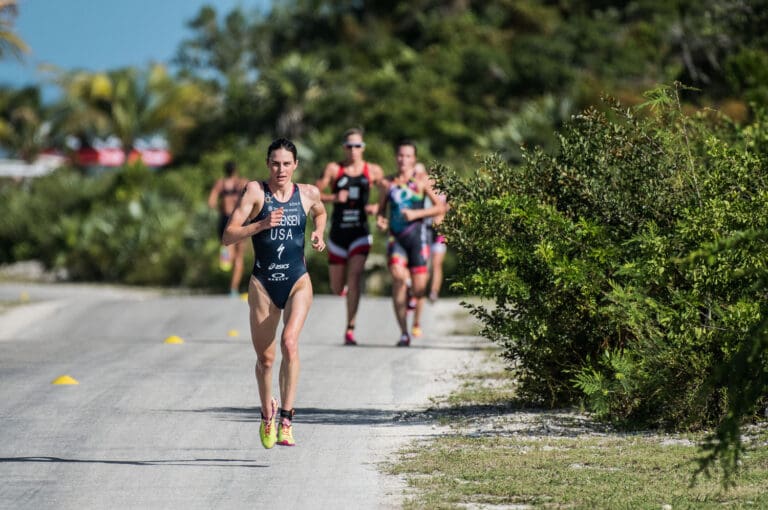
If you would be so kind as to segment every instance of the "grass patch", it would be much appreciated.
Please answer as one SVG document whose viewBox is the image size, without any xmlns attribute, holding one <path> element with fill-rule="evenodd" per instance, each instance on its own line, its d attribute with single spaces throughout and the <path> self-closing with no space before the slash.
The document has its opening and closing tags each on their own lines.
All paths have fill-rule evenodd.
<svg viewBox="0 0 768 510">
<path fill-rule="evenodd" d="M 393 472 L 404 475 L 417 495 L 408 499 L 405 508 L 460 508 L 467 505 L 523 505 L 548 508 L 658 509 L 668 504 L 673 508 L 767 508 L 768 504 L 768 454 L 765 449 L 753 451 L 745 460 L 745 471 L 736 488 L 725 492 L 717 481 L 704 479 L 691 487 L 692 462 L 698 450 L 695 444 L 665 442 L 657 437 L 524 437 L 470 437 L 458 435 L 438 439 L 403 452 L 401 462 Z"/>
<path fill-rule="evenodd" d="M 515 384 L 510 373 L 504 369 L 466 376 L 458 392 L 441 399 L 427 414 L 447 427 L 443 436 L 414 444 L 400 452 L 396 463 L 388 467 L 390 472 L 404 477 L 410 489 L 403 507 L 424 509 L 483 508 L 653 509 L 768 508 L 768 433 L 765 428 L 753 428 L 749 439 L 752 446 L 745 457 L 736 487 L 725 490 L 718 479 L 700 477 L 692 484 L 702 434 L 619 433 L 594 422 L 576 410 L 555 411 L 528 409 L 515 400 Z"/>
</svg>

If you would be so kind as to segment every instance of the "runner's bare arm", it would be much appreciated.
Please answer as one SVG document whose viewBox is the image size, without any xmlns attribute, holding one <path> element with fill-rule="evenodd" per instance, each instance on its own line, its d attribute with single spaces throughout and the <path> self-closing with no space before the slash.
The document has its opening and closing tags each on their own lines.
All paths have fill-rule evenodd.
<svg viewBox="0 0 768 510">
<path fill-rule="evenodd" d="M 309 214 L 312 219 L 314 227 L 310 237 L 312 247 L 317 251 L 322 251 L 325 249 L 324 234 L 327 217 L 327 213 L 324 205 L 321 199 L 321 194 L 319 189 L 314 185 L 304 184 L 300 186 L 302 194 L 306 199 L 309 204 Z"/>
<path fill-rule="evenodd" d="M 214 209 L 217 207 L 218 200 L 223 183 L 222 179 L 217 179 L 216 183 L 212 187 L 209 194 L 208 201 L 209 208 Z"/>
<path fill-rule="evenodd" d="M 436 226 L 441 224 L 445 218 L 446 213 L 450 209 L 450 205 L 445 194 L 437 193 L 438 197 L 443 208 L 443 212 L 433 218 L 433 224 Z"/>
<path fill-rule="evenodd" d="M 371 186 L 378 186 L 383 178 L 383 171 L 381 167 L 377 164 L 369 163 L 369 170 L 371 182 Z M 378 202 L 374 203 L 370 203 L 365 206 L 365 210 L 368 215 L 377 215 L 379 208 L 379 203 Z"/>
<path fill-rule="evenodd" d="M 322 202 L 335 202 L 337 198 L 336 194 L 332 193 L 325 193 L 326 190 L 332 190 L 332 186 L 335 178 L 339 170 L 339 165 L 335 161 L 327 164 L 320 179 L 317 180 L 315 186 L 320 190 Z"/>
<path fill-rule="evenodd" d="M 260 182 L 252 181 L 246 185 L 230 218 L 224 230 L 222 237 L 222 242 L 227 245 L 235 243 L 243 239 L 251 236 L 263 230 L 279 225 L 282 219 L 283 213 L 282 207 L 273 211 L 266 217 L 258 222 L 245 224 L 250 219 L 251 215 L 260 211 L 264 202 L 264 191 Z"/>
<path fill-rule="evenodd" d="M 388 228 L 388 220 L 386 216 L 386 208 L 390 183 L 388 179 L 382 178 L 379 182 L 379 199 L 377 207 L 376 225 L 381 231 L 386 232 Z"/>
<path fill-rule="evenodd" d="M 369 172 L 371 180 L 372 185 L 379 185 L 384 178 L 383 170 L 380 165 L 373 163 L 369 163 Z"/>
</svg>

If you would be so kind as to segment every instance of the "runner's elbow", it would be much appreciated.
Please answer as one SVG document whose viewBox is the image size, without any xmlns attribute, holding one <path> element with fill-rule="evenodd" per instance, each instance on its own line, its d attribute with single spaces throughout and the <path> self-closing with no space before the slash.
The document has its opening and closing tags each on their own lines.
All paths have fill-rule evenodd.
<svg viewBox="0 0 768 510">
<path fill-rule="evenodd" d="M 227 246 L 235 243 L 237 239 L 230 233 L 225 230 L 223 234 L 222 235 L 221 240 L 222 244 L 227 245 Z"/>
</svg>

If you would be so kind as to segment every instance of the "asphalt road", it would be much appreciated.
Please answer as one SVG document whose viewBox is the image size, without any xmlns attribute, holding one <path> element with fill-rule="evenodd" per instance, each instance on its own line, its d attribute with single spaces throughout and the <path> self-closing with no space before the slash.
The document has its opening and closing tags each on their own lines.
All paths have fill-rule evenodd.
<svg viewBox="0 0 768 510">
<path fill-rule="evenodd" d="M 220 296 L 191 296 L 113 287 L 0 283 L 0 304 L 29 299 L 29 303 L 0 309 L 0 509 L 169 509 L 256 508 L 268 505 L 288 509 L 399 508 L 405 488 L 401 479 L 384 474 L 381 466 L 399 447 L 438 432 L 427 423 L 403 418 L 403 412 L 427 408 L 430 397 L 443 394 L 459 384 L 454 375 L 482 362 L 481 340 L 461 334 L 461 307 L 451 299 L 427 307 L 424 324 L 425 336 L 407 348 L 395 348 L 398 333 L 389 299 L 364 297 L 359 314 L 358 347 L 343 347 L 344 305 L 341 297 L 317 295 L 300 341 L 302 372 L 298 390 L 294 430 L 298 446 L 262 449 L 258 436 L 259 407 L 254 375 L 255 356 L 249 340 L 247 304 L 239 299 Z M 51 384 L 64 374 L 80 382 L 76 385 Z M 164 343 L 171 334 L 183 338 L 183 344 Z"/>
</svg>

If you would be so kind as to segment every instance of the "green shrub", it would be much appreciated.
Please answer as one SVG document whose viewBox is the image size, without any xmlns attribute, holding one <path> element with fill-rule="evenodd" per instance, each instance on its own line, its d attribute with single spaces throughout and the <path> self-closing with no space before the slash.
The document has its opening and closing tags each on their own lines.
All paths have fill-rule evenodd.
<svg viewBox="0 0 768 510">
<path fill-rule="evenodd" d="M 679 88 L 660 88 L 648 93 L 649 100 L 640 114 L 613 103 L 606 113 L 592 108 L 575 117 L 560 134 L 560 150 L 554 157 L 539 150 L 524 152 L 524 164 L 512 167 L 495 156 L 487 157 L 472 178 L 462 179 L 443 167 L 438 170 L 439 186 L 450 195 L 453 207 L 444 228 L 459 257 L 455 287 L 493 301 L 491 305 L 467 305 L 484 325 L 483 334 L 502 345 L 504 355 L 519 374 L 523 396 L 547 405 L 573 404 L 582 401 L 599 416 L 619 423 L 681 429 L 702 427 L 720 421 L 728 404 L 726 383 L 712 379 L 714 372 L 737 352 L 761 319 L 767 287 L 759 277 L 768 262 L 765 244 L 744 233 L 768 231 L 768 197 L 765 156 L 754 148 L 765 136 L 765 116 L 741 129 L 709 111 L 685 116 L 677 100 Z M 744 239 L 725 250 L 710 250 L 712 244 L 738 236 Z"/>
<path fill-rule="evenodd" d="M 131 284 L 226 288 L 228 277 L 217 270 L 218 241 L 216 237 L 216 216 L 207 206 L 208 179 L 197 169 L 183 169 L 165 172 L 151 171 L 140 164 L 92 176 L 85 176 L 73 169 L 62 168 L 47 176 L 19 184 L 7 184 L 0 189 L 0 262 L 5 263 L 32 258 L 39 259 L 49 268 L 65 269 L 72 280 L 117 282 Z"/>
</svg>

